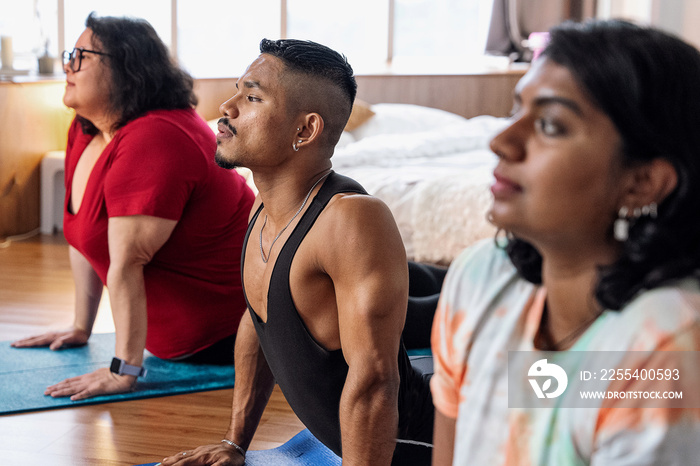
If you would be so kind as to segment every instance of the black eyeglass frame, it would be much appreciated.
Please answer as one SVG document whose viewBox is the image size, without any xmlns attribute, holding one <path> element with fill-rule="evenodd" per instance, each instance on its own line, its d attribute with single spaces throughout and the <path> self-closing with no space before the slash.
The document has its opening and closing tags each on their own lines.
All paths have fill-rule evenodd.
<svg viewBox="0 0 700 466">
<path fill-rule="evenodd" d="M 64 50 L 62 54 L 62 59 L 64 67 L 68 65 L 71 70 L 75 73 L 80 72 L 82 63 L 84 53 L 89 53 L 106 56 L 111 56 L 110 54 L 103 52 L 81 48 L 76 47 L 70 52 Z M 74 64 L 77 58 L 78 65 L 76 70 L 74 67 Z M 80 52 L 76 56 L 76 51 Z"/>
</svg>

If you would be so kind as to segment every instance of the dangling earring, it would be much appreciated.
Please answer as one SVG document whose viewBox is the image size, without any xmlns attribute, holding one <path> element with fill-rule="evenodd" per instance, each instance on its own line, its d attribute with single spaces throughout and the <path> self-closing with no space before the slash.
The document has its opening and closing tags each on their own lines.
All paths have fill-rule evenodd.
<svg viewBox="0 0 700 466">
<path fill-rule="evenodd" d="M 617 241 L 622 242 L 626 241 L 629 236 L 629 221 L 627 217 L 629 210 L 627 207 L 624 206 L 619 209 L 618 216 L 614 223 L 614 237 Z"/>
<path fill-rule="evenodd" d="M 656 218 L 658 214 L 657 205 L 657 204 L 653 202 L 641 208 L 641 215 L 644 216 L 648 216 L 652 219 Z"/>
</svg>

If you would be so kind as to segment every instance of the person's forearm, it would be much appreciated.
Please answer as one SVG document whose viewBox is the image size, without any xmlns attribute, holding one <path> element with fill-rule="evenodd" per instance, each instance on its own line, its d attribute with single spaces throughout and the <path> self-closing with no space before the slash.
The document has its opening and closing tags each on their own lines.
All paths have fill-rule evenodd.
<svg viewBox="0 0 700 466">
<path fill-rule="evenodd" d="M 115 355 L 133 365 L 141 365 L 143 361 L 143 352 L 145 347 L 147 328 L 147 307 L 143 266 L 137 263 L 121 264 L 112 263 L 108 271 L 107 284 L 115 327 L 116 340 Z"/>
<path fill-rule="evenodd" d="M 71 246 L 69 249 L 69 255 L 75 286 L 75 314 L 73 326 L 77 329 L 84 331 L 88 336 L 91 334 L 98 310 L 103 290 L 103 285 L 99 277 L 91 265 L 83 255 Z"/>
<path fill-rule="evenodd" d="M 375 378 L 367 377 L 365 373 L 354 378 L 350 370 L 340 402 L 340 419 L 342 439 L 343 459 L 343 464 L 350 466 L 359 465 L 386 466 L 390 465 L 395 446 L 398 427 L 398 380 L 381 374 Z"/>
<path fill-rule="evenodd" d="M 232 441 L 247 450 L 259 423 L 261 417 L 270 397 L 275 381 L 263 354 L 250 316 L 247 312 L 242 319 L 236 337 L 236 344 L 234 353 L 236 373 L 236 381 L 234 388 L 231 418 L 231 422 L 225 438 Z"/>
<path fill-rule="evenodd" d="M 456 419 L 446 416 L 436 408 L 434 422 L 434 437 L 432 464 L 434 466 L 451 466 L 453 462 L 453 454 L 455 443 Z"/>
</svg>

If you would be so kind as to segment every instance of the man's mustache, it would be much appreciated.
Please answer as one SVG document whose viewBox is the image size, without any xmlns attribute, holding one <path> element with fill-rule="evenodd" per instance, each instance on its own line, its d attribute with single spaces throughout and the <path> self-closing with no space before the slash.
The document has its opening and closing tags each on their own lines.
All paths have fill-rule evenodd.
<svg viewBox="0 0 700 466">
<path fill-rule="evenodd" d="M 228 119 L 224 117 L 223 117 L 219 119 L 217 123 L 223 125 L 231 131 L 234 136 L 237 135 L 237 131 L 235 127 L 230 124 Z"/>
</svg>

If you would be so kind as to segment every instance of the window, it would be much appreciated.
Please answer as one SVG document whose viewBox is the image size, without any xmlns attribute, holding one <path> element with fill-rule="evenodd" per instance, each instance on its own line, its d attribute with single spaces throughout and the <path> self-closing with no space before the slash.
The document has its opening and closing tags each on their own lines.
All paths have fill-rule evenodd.
<svg viewBox="0 0 700 466">
<path fill-rule="evenodd" d="M 389 11 L 389 0 L 357 0 L 341 2 L 322 0 L 287 0 L 287 37 L 310 40 L 326 45 L 344 54 L 355 71 L 383 65 L 387 61 Z"/>
<path fill-rule="evenodd" d="M 257 0 L 253 2 L 242 0 L 178 0 L 177 20 L 178 28 L 177 54 L 181 65 L 195 77 L 233 77 L 242 75 L 247 67 L 259 54 L 259 44 L 262 38 L 276 39 L 280 37 L 280 0 Z"/>
<path fill-rule="evenodd" d="M 0 0 L 0 34 L 3 38 L 3 45 L 12 47 L 12 67 L 17 70 L 37 69 L 37 56 L 43 55 L 45 49 L 49 50 L 51 54 L 55 54 L 57 39 L 57 13 L 55 0 L 36 0 L 32 2 L 27 1 L 19 2 L 15 0 Z M 7 67 L 7 63 L 2 65 Z M 7 54 L 6 50 L 3 55 Z"/>
<path fill-rule="evenodd" d="M 466 60 L 483 55 L 491 14 L 492 0 L 442 0 L 438 1 L 426 0 L 395 0 L 395 26 L 393 56 L 393 63 L 402 63 L 419 60 L 432 63 L 437 60 Z"/>
<path fill-rule="evenodd" d="M 320 42 L 346 55 L 356 73 L 361 74 L 386 71 L 388 64 L 410 64 L 414 70 L 432 71 L 434 61 L 467 63 L 473 57 L 482 55 L 491 11 L 492 0 L 255 0 L 119 0 L 36 0 L 32 1 L 0 0 L 0 34 L 13 36 L 16 53 L 29 60 L 24 66 L 35 67 L 36 56 L 48 39 L 51 55 L 58 56 L 63 49 L 71 49 L 84 28 L 85 20 L 92 10 L 101 16 L 130 16 L 141 17 L 149 21 L 183 66 L 196 78 L 240 76 L 258 53 L 261 38 L 292 37 Z"/>
<path fill-rule="evenodd" d="M 166 45 L 171 46 L 172 31 L 171 26 L 171 0 L 121 0 L 117 2 L 101 0 L 64 0 L 64 25 L 65 37 L 63 49 L 72 49 L 76 41 L 85 28 L 85 22 L 89 14 L 94 10 L 98 16 L 130 16 L 142 18 L 148 21 L 154 28 Z"/>
</svg>

